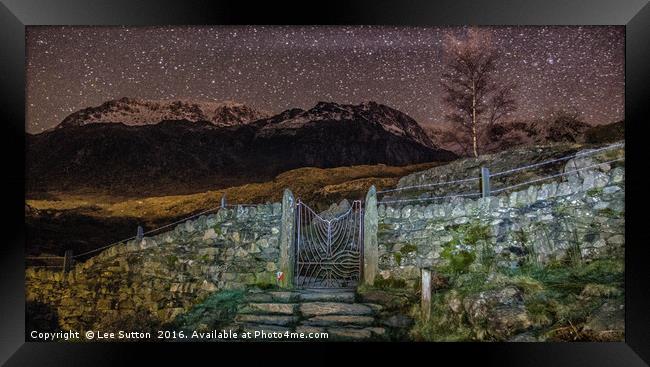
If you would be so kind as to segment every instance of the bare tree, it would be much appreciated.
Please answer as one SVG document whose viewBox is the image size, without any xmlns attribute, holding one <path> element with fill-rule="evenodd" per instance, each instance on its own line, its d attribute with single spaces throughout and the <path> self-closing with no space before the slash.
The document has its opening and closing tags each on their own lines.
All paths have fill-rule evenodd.
<svg viewBox="0 0 650 367">
<path fill-rule="evenodd" d="M 466 40 L 459 40 L 452 37 L 448 38 L 446 44 L 447 58 L 441 80 L 441 84 L 445 93 L 443 99 L 454 111 L 446 116 L 454 123 L 459 123 L 471 137 L 472 151 L 474 156 L 478 157 L 479 132 L 483 127 L 492 125 L 517 108 L 512 95 L 514 84 L 499 84 L 493 80 L 496 73 L 496 63 L 499 58 L 499 54 L 491 45 L 489 34 L 475 29 L 469 29 Z"/>
</svg>

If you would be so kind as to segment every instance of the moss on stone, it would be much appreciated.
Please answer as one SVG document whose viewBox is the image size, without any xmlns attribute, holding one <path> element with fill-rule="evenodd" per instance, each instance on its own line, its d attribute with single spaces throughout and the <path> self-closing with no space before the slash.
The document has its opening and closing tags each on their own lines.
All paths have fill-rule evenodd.
<svg viewBox="0 0 650 367">
<path fill-rule="evenodd" d="M 398 266 L 401 266 L 402 256 L 401 252 L 396 252 L 392 254 L 394 255 L 393 256 L 395 261 Z"/>
<path fill-rule="evenodd" d="M 475 260 L 476 256 L 473 251 L 463 250 L 457 250 L 456 246 L 456 242 L 453 241 L 443 247 L 443 251 L 441 253 L 441 258 L 448 260 L 447 266 L 440 267 L 442 271 L 453 274 L 464 273 L 468 271 L 469 267 Z"/>
<path fill-rule="evenodd" d="M 373 287 L 380 289 L 398 288 L 402 289 L 407 287 L 407 282 L 403 279 L 395 278 L 391 276 L 387 278 L 380 277 L 375 278 L 373 285 Z"/>
<path fill-rule="evenodd" d="M 450 273 L 454 274 L 467 272 L 471 264 L 475 263 L 477 250 L 476 245 L 480 242 L 486 243 L 489 239 L 491 235 L 491 231 L 490 226 L 475 222 L 458 225 L 449 226 L 453 239 L 442 247 L 441 257 L 447 260 L 447 266 L 443 268 Z M 485 253 L 487 258 L 488 253 Z"/>
<path fill-rule="evenodd" d="M 273 272 L 265 271 L 263 272 L 257 273 L 255 276 L 255 285 L 263 289 L 271 288 L 276 286 L 276 280 L 275 275 Z"/>
<path fill-rule="evenodd" d="M 484 225 L 477 223 L 471 223 L 465 226 L 465 242 L 474 245 L 478 242 L 482 240 L 488 240 L 491 234 L 491 230 L 488 225 Z"/>
<path fill-rule="evenodd" d="M 601 188 L 592 188 L 588 190 L 587 190 L 586 194 L 591 197 L 595 197 L 601 195 L 603 191 L 603 189 Z"/>
<path fill-rule="evenodd" d="M 489 225 L 485 225 L 477 221 L 463 224 L 457 224 L 446 226 L 445 229 L 462 242 L 468 244 L 474 245 L 480 241 L 489 239 L 491 235 L 491 229 Z"/>
<path fill-rule="evenodd" d="M 618 212 L 610 208 L 599 209 L 598 214 L 601 216 L 612 218 L 618 218 L 622 217 L 622 213 L 620 212 Z"/>
<path fill-rule="evenodd" d="M 417 251 L 417 246 L 412 244 L 404 244 L 400 249 L 400 253 L 405 255 L 409 253 Z"/>
</svg>

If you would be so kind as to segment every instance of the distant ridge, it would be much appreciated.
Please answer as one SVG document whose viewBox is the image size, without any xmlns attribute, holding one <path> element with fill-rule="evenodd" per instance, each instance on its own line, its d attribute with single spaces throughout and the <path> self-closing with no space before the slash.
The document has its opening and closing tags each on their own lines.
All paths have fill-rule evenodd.
<svg viewBox="0 0 650 367">
<path fill-rule="evenodd" d="M 217 126 L 234 126 L 244 124 L 259 119 L 269 117 L 268 113 L 254 109 L 244 104 L 230 101 L 219 102 L 215 101 L 205 101 L 195 102 L 182 100 L 162 101 L 131 98 L 124 97 L 119 99 L 105 102 L 98 106 L 86 108 L 75 112 L 66 117 L 56 128 L 63 128 L 73 126 L 83 126 L 91 123 L 106 122 L 120 123 L 132 126 L 154 124 L 167 120 L 207 121 Z"/>
</svg>

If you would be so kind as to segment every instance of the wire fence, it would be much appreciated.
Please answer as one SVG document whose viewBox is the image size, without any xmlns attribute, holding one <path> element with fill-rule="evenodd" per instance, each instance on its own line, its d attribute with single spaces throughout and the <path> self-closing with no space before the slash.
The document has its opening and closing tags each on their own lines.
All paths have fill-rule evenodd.
<svg viewBox="0 0 650 367">
<path fill-rule="evenodd" d="M 450 181 L 432 183 L 428 184 L 408 186 L 404 187 L 377 191 L 378 194 L 392 192 L 404 191 L 418 188 L 422 188 L 438 186 L 455 184 L 460 183 L 478 181 L 481 179 L 478 177 L 473 177 L 469 178 Z"/>
<path fill-rule="evenodd" d="M 407 199 L 399 199 L 383 201 L 378 202 L 381 204 L 414 202 L 423 201 L 443 199 L 447 199 L 459 197 L 464 197 L 481 196 L 481 192 L 474 192 L 476 193 L 471 193 L 457 194 L 441 196 L 436 196 L 423 198 Z"/>
<path fill-rule="evenodd" d="M 66 256 L 29 256 L 24 258 L 28 261 L 34 261 L 45 262 L 53 260 L 60 260 L 62 263 L 58 265 L 42 265 L 38 263 L 35 265 L 29 265 L 28 268 L 45 268 L 49 269 L 53 268 L 64 269 L 81 258 L 107 249 L 132 240 L 144 238 L 143 237 L 180 224 L 190 220 L 212 212 L 216 212 L 220 209 L 226 208 L 249 207 L 255 207 L 264 204 L 244 203 L 230 204 L 226 202 L 224 195 L 219 206 L 210 208 L 175 221 L 171 223 L 143 232 L 142 226 L 138 226 L 136 235 L 113 242 L 108 244 L 73 256 L 70 250 L 66 251 Z"/>
<path fill-rule="evenodd" d="M 528 185 L 539 182 L 576 173 L 589 169 L 593 169 L 597 167 L 624 160 L 624 158 L 619 158 L 584 167 L 544 177 L 505 187 L 497 189 L 491 191 L 491 193 L 498 193 L 515 188 Z"/>
<path fill-rule="evenodd" d="M 624 160 L 624 157 L 610 160 L 603 162 L 538 178 L 500 188 L 493 190 L 490 189 L 490 179 L 510 175 L 515 173 L 581 157 L 588 157 L 611 150 L 624 147 L 624 143 L 617 143 L 603 147 L 573 154 L 540 162 L 529 164 L 506 170 L 494 173 L 490 173 L 487 168 L 482 167 L 480 177 L 471 177 L 447 181 L 418 185 L 414 185 L 378 191 L 377 194 L 382 194 L 412 190 L 417 189 L 424 189 L 438 186 L 447 185 L 478 181 L 480 184 L 481 192 L 468 192 L 434 196 L 400 199 L 385 198 L 377 202 L 381 204 L 406 203 L 415 202 L 422 202 L 460 197 L 473 197 L 488 196 L 516 188 L 544 181 L 569 175 Z"/>
<path fill-rule="evenodd" d="M 248 207 L 252 207 L 257 206 L 262 204 L 243 203 L 241 204 L 228 204 L 222 201 L 221 205 L 217 207 L 213 207 L 208 209 L 165 225 L 146 231 L 144 231 L 131 237 L 117 241 L 107 245 L 73 256 L 73 258 L 77 258 L 85 256 L 111 247 L 131 240 L 140 238 L 160 231 L 177 225 L 183 223 L 187 221 L 218 210 L 224 208 Z"/>
<path fill-rule="evenodd" d="M 72 253 L 70 250 L 66 250 L 64 256 L 52 256 L 48 255 L 44 256 L 26 256 L 25 259 L 28 264 L 28 268 L 41 269 L 53 269 L 67 271 L 72 263 Z"/>
<path fill-rule="evenodd" d="M 605 151 L 625 146 L 623 143 L 619 143 L 596 149 L 585 152 L 582 152 L 567 156 L 555 159 L 545 161 L 528 165 L 515 168 L 508 170 L 495 173 L 491 173 L 490 177 L 497 177 L 529 169 L 543 166 L 558 162 L 564 161 L 576 158 L 583 156 L 588 156 L 596 154 Z"/>
</svg>

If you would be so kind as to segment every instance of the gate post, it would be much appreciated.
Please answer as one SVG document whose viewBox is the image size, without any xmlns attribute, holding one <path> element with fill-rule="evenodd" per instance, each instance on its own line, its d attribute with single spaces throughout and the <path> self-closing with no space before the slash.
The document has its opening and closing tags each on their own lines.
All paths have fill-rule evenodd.
<svg viewBox="0 0 650 367">
<path fill-rule="evenodd" d="M 283 273 L 283 275 L 279 281 L 279 286 L 283 288 L 292 288 L 294 281 L 294 255 L 295 212 L 296 214 L 294 198 L 292 193 L 289 189 L 285 189 L 283 194 L 282 205 L 282 215 L 280 233 L 280 248 L 279 271 Z"/>
<path fill-rule="evenodd" d="M 370 187 L 365 199 L 365 204 L 363 228 L 364 232 L 363 241 L 363 284 L 372 286 L 378 271 L 378 241 L 377 237 L 378 223 L 377 201 L 375 185 Z"/>
</svg>

